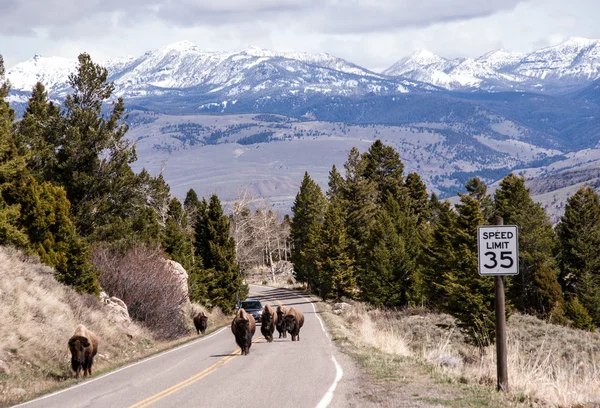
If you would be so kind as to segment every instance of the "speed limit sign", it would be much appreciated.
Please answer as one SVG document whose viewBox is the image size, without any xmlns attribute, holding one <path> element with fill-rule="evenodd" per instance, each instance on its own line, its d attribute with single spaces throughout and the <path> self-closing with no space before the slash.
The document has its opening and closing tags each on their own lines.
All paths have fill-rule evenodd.
<svg viewBox="0 0 600 408">
<path fill-rule="evenodd" d="M 518 244 L 518 231 L 517 226 L 511 225 L 507 226 L 482 226 L 478 227 L 478 256 L 479 274 L 484 276 L 507 275 L 518 275 L 519 271 Z"/>
</svg>

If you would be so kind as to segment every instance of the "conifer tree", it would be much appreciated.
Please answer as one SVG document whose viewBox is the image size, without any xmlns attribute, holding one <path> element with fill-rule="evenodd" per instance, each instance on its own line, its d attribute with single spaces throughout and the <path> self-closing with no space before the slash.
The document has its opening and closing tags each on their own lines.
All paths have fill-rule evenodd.
<svg viewBox="0 0 600 408">
<path fill-rule="evenodd" d="M 456 225 L 451 238 L 453 245 L 453 255 L 450 268 L 443 271 L 443 281 L 441 286 L 442 296 L 444 302 L 443 309 L 459 320 L 459 325 L 473 342 L 481 346 L 485 346 L 493 342 L 495 338 L 494 299 L 494 279 L 478 275 L 477 236 L 477 227 L 483 224 L 484 220 L 483 213 L 478 201 L 469 195 L 461 195 L 460 202 L 457 206 L 458 216 L 456 220 Z"/>
<path fill-rule="evenodd" d="M 25 170 L 25 162 L 22 156 L 19 155 L 13 136 L 12 129 L 15 116 L 14 112 L 4 98 L 8 97 L 9 88 L 9 84 L 4 81 L 4 68 L 2 56 L 0 54 L 0 244 L 7 245 L 14 245 L 19 247 L 23 247 L 27 245 L 28 241 L 27 235 L 21 228 L 17 226 L 20 215 L 20 206 L 15 203 L 6 202 L 5 197 L 6 189 L 10 187 L 16 178 L 22 177 Z"/>
<path fill-rule="evenodd" d="M 571 197 L 567 201 L 564 214 L 556 228 L 560 243 L 558 257 L 558 262 L 560 269 L 560 279 L 567 297 L 579 297 L 579 301 L 587 310 L 591 316 L 594 324 L 600 326 L 600 250 L 600 199 L 591 187 L 582 187 Z"/>
<path fill-rule="evenodd" d="M 444 275 L 453 272 L 459 255 L 455 252 L 454 245 L 457 215 L 448 201 L 442 201 L 441 203 L 433 193 L 430 201 L 431 213 L 431 235 L 427 244 L 424 249 L 423 262 L 424 266 L 423 271 L 423 295 L 428 306 L 438 310 L 443 310 L 446 304 L 445 294 L 443 286 L 444 282 Z"/>
<path fill-rule="evenodd" d="M 192 243 L 188 234 L 189 233 L 187 216 L 180 202 L 177 198 L 172 198 L 169 204 L 168 215 L 162 235 L 162 246 L 171 259 L 181 264 L 189 274 L 192 269 L 196 267 L 195 263 L 194 250 Z"/>
<path fill-rule="evenodd" d="M 378 200 L 377 185 L 369 178 L 365 177 L 367 161 L 362 160 L 358 150 L 354 146 L 349 153 L 347 162 L 344 165 L 346 172 L 342 197 L 346 205 L 346 220 L 347 232 L 350 239 L 349 252 L 350 258 L 353 259 L 359 283 L 364 269 L 363 261 L 365 260 L 363 254 L 367 246 L 371 229 L 375 225 L 378 208 Z M 380 181 L 385 184 L 383 180 Z"/>
<path fill-rule="evenodd" d="M 487 192 L 487 186 L 484 181 L 479 178 L 472 178 L 466 183 L 465 187 L 469 195 L 479 202 L 479 204 L 482 209 L 485 222 L 491 222 L 492 220 L 494 208 L 493 203 L 491 196 Z"/>
<path fill-rule="evenodd" d="M 109 99 L 114 89 L 114 85 L 107 82 L 108 71 L 93 62 L 88 54 L 80 54 L 78 72 L 69 76 L 69 84 L 74 91 L 65 99 L 61 125 L 61 131 L 51 148 L 56 154 L 53 169 L 46 175 L 47 180 L 63 186 L 72 205 L 72 211 L 78 231 L 84 236 L 92 240 L 112 240 L 128 238 L 135 234 L 134 227 L 144 227 L 144 220 L 139 218 L 139 213 L 148 214 L 144 210 L 146 205 L 144 192 L 140 187 L 140 180 L 133 172 L 129 165 L 137 159 L 134 147 L 124 136 L 126 131 L 123 100 L 119 98 L 112 106 L 109 114 L 105 116 L 102 112 L 103 103 Z"/>
<path fill-rule="evenodd" d="M 292 252 L 291 259 L 294 264 L 294 271 L 295 277 L 298 281 L 307 283 L 311 290 L 315 280 L 314 276 L 316 272 L 315 267 L 315 260 L 318 248 L 317 244 L 320 232 L 324 219 L 324 215 L 327 204 L 327 200 L 321 189 L 312 179 L 306 171 L 303 180 L 292 208 L 293 218 L 291 226 L 291 236 L 293 248 Z"/>
<path fill-rule="evenodd" d="M 335 165 L 333 165 L 331 170 L 329 173 L 328 185 L 328 189 L 326 195 L 330 202 L 335 200 L 338 201 L 343 199 L 342 195 L 344 187 L 344 180 L 342 176 L 338 171 Z"/>
<path fill-rule="evenodd" d="M 417 230 L 418 217 L 402 208 L 388 193 L 388 200 L 385 208 L 378 213 L 377 221 L 371 232 L 365 257 L 366 262 L 360 278 L 361 297 L 368 302 L 381 306 L 404 306 L 408 304 L 415 287 L 418 270 L 417 261 L 420 255 L 421 245 Z"/>
<path fill-rule="evenodd" d="M 30 172 L 40 182 L 52 179 L 52 171 L 57 166 L 55 148 L 58 144 L 62 128 L 60 109 L 50 101 L 43 85 L 38 82 L 34 87 L 22 120 L 18 124 L 17 141 L 22 149 L 21 154 L 27 158 L 27 165 Z"/>
<path fill-rule="evenodd" d="M 388 194 L 397 200 L 401 196 L 404 183 L 403 171 L 404 167 L 399 155 L 393 147 L 384 145 L 378 138 L 370 147 L 369 150 L 362 155 L 362 166 L 363 171 L 362 175 L 374 183 L 378 192 L 378 201 L 381 206 L 386 202 Z"/>
<path fill-rule="evenodd" d="M 324 224 L 320 236 L 318 252 L 315 263 L 318 271 L 318 288 L 319 294 L 324 300 L 331 296 L 331 295 L 338 299 L 351 293 L 356 285 L 353 263 L 348 254 L 348 239 L 341 205 L 338 201 L 334 200 L 328 205 L 325 215 Z"/>
<path fill-rule="evenodd" d="M 429 199 L 425 183 L 422 180 L 418 173 L 414 172 L 408 174 L 406 178 L 405 187 L 409 198 L 408 209 L 417 216 L 420 224 L 429 219 L 430 211 Z"/>
<path fill-rule="evenodd" d="M 554 254 L 557 242 L 556 236 L 551 223 L 542 207 L 531 199 L 529 191 L 525 186 L 525 178 L 510 174 L 503 179 L 494 197 L 494 206 L 495 214 L 503 217 L 505 225 L 517 225 L 519 229 L 519 274 L 510 280 L 510 286 L 508 290 L 508 298 L 520 311 L 533 313 L 541 317 L 547 317 L 554 308 L 562 306 L 562 293 L 558 280 L 558 271 L 555 264 Z"/>
<path fill-rule="evenodd" d="M 195 229 L 195 249 L 196 255 L 201 257 L 204 269 L 203 273 L 207 299 L 209 306 L 218 306 L 226 313 L 231 312 L 235 306 L 237 297 L 244 298 L 247 294 L 247 286 L 242 286 L 242 279 L 239 268 L 235 258 L 235 243 L 230 234 L 230 223 L 228 217 L 224 215 L 219 199 L 216 195 L 212 195 L 208 204 L 203 200 L 197 209 Z"/>
</svg>

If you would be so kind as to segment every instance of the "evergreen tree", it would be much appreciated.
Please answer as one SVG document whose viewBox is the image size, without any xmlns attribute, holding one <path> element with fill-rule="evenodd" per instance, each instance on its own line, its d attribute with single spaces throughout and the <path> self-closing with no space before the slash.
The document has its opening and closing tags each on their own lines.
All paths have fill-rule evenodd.
<svg viewBox="0 0 600 408">
<path fill-rule="evenodd" d="M 242 279 L 239 268 L 235 258 L 235 243 L 230 234 L 230 223 L 228 217 L 224 215 L 219 198 L 213 194 L 208 205 L 205 200 L 199 205 L 196 216 L 195 235 L 195 249 L 196 255 L 202 258 L 204 269 L 204 281 L 206 288 L 207 301 L 210 306 L 218 306 L 226 313 L 231 312 L 235 306 L 238 295 L 243 299 L 247 294 L 247 287 L 242 285 Z"/>
<path fill-rule="evenodd" d="M 459 325 L 473 342 L 481 346 L 485 346 L 493 342 L 495 337 L 494 298 L 494 280 L 489 277 L 479 276 L 478 270 L 477 227 L 483 224 L 484 218 L 479 202 L 469 195 L 461 195 L 460 202 L 456 207 L 458 212 L 455 228 L 451 238 L 454 252 L 450 269 L 443 270 L 443 281 L 441 286 L 442 298 L 444 302 L 443 309 L 459 320 Z"/>
<path fill-rule="evenodd" d="M 62 131 L 60 109 L 50 101 L 43 85 L 38 82 L 34 87 L 22 120 L 18 123 L 17 142 L 22 149 L 21 154 L 27 158 L 27 165 L 30 172 L 40 182 L 51 179 L 53 169 L 57 166 L 55 148 L 59 143 L 60 135 Z"/>
<path fill-rule="evenodd" d="M 358 150 L 354 146 L 349 153 L 348 160 L 344 165 L 346 173 L 342 197 L 346 205 L 346 222 L 347 232 L 350 239 L 349 246 L 349 254 L 354 263 L 356 270 L 359 284 L 364 267 L 363 263 L 366 258 L 363 256 L 369 240 L 369 235 L 371 230 L 375 224 L 378 210 L 378 196 L 375 182 L 369 178 L 365 177 L 367 161 L 362 160 Z"/>
<path fill-rule="evenodd" d="M 124 121 L 124 106 L 122 98 L 117 99 L 106 117 L 102 112 L 103 102 L 109 99 L 114 89 L 114 85 L 107 82 L 108 71 L 93 62 L 88 54 L 80 54 L 78 72 L 69 76 L 69 84 L 74 91 L 65 100 L 60 134 L 49 148 L 55 153 L 54 167 L 46 174 L 47 180 L 63 186 L 72 205 L 72 211 L 78 231 L 84 236 L 92 240 L 110 240 L 130 238 L 136 231 L 131 230 L 135 226 L 141 227 L 145 224 L 142 219 L 137 218 L 146 205 L 144 191 L 140 187 L 140 179 L 133 173 L 130 164 L 136 160 L 136 154 L 131 142 L 124 137 L 127 127 Z"/>
<path fill-rule="evenodd" d="M 192 269 L 196 267 L 194 253 L 194 248 L 191 240 L 189 234 L 187 215 L 184 210 L 180 202 L 177 198 L 172 198 L 169 204 L 168 215 L 162 235 L 162 246 L 171 259 L 181 264 L 189 274 Z"/>
<path fill-rule="evenodd" d="M 5 245 L 14 245 L 19 247 L 23 247 L 27 245 L 28 239 L 25 233 L 21 228 L 17 226 L 20 215 L 20 206 L 15 203 L 6 202 L 5 197 L 5 190 L 10 187 L 16 178 L 22 177 L 25 171 L 25 162 L 22 156 L 19 155 L 13 136 L 12 129 L 15 116 L 14 112 L 4 98 L 8 97 L 9 88 L 9 84 L 4 81 L 4 68 L 2 56 L 0 54 L 0 244 Z"/>
<path fill-rule="evenodd" d="M 419 223 L 422 223 L 430 217 L 430 210 L 429 199 L 425 183 L 422 180 L 418 173 L 414 172 L 408 174 L 406 178 L 405 187 L 410 200 L 408 206 L 409 211 L 410 211 L 418 217 Z"/>
<path fill-rule="evenodd" d="M 321 189 L 311 178 L 307 172 L 306 172 L 292 208 L 293 218 L 291 226 L 291 238 L 293 247 L 291 259 L 294 264 L 294 273 L 297 280 L 308 284 L 309 289 L 314 289 L 310 286 L 314 283 L 315 268 L 315 259 L 318 247 L 316 245 L 324 219 L 324 215 L 327 204 L 326 198 Z"/>
<path fill-rule="evenodd" d="M 479 178 L 472 178 L 466 183 L 465 187 L 469 195 L 479 202 L 479 204 L 482 209 L 485 221 L 491 223 L 494 209 L 493 202 L 491 196 L 487 192 L 487 186 L 484 181 Z"/>
<path fill-rule="evenodd" d="M 565 207 L 565 212 L 556 228 L 560 243 L 557 259 L 560 269 L 560 279 L 567 296 L 577 296 L 581 305 L 587 309 L 593 320 L 594 324 L 600 326 L 600 253 L 598 249 L 600 245 L 600 199 L 591 187 L 582 187 L 573 196 L 569 198 Z"/>
<path fill-rule="evenodd" d="M 366 261 L 360 280 L 361 297 L 365 300 L 379 306 L 404 306 L 408 304 L 415 287 L 418 271 L 417 261 L 420 255 L 421 245 L 417 230 L 418 217 L 402 208 L 389 194 L 386 208 L 379 212 L 376 223 L 371 233 L 365 257 Z"/>
<path fill-rule="evenodd" d="M 338 171 L 335 165 L 333 165 L 331 170 L 329 174 L 327 197 L 330 202 L 336 200 L 342 200 L 342 196 L 344 187 L 344 179 Z"/>
<path fill-rule="evenodd" d="M 398 199 L 402 194 L 402 190 L 404 183 L 403 173 L 404 165 L 400 159 L 399 155 L 393 147 L 384 145 L 379 139 L 369 147 L 368 151 L 363 154 L 361 166 L 363 170 L 362 175 L 374 183 L 378 192 L 378 202 L 382 205 L 386 202 L 388 194 L 395 199 Z M 349 154 L 353 155 L 353 151 Z"/>
<path fill-rule="evenodd" d="M 547 317 L 552 310 L 562 304 L 562 295 L 558 279 L 558 273 L 553 255 L 555 251 L 557 240 L 551 223 L 542 207 L 531 199 L 529 191 L 525 186 L 525 178 L 510 174 L 504 178 L 495 194 L 494 201 L 495 214 L 503 217 L 505 225 L 517 225 L 519 229 L 519 274 L 510 280 L 511 285 L 508 290 L 508 298 L 520 311 L 533 313 L 541 317 Z"/>
<path fill-rule="evenodd" d="M 434 193 L 430 201 L 431 213 L 431 236 L 424 250 L 423 262 L 424 266 L 423 271 L 423 295 L 426 302 L 429 306 L 438 310 L 443 310 L 447 302 L 443 286 L 444 282 L 444 275 L 454 272 L 458 254 L 456 254 L 454 244 L 457 219 L 457 214 L 448 201 L 440 202 Z"/>
<path fill-rule="evenodd" d="M 343 212 L 340 204 L 335 200 L 328 205 L 325 215 L 324 223 L 319 242 L 318 253 L 316 259 L 316 267 L 318 271 L 318 279 L 319 283 L 318 288 L 320 296 L 325 300 L 332 295 L 338 300 L 343 296 L 351 293 L 356 285 L 353 263 L 348 254 L 348 238 L 346 233 Z"/>
</svg>

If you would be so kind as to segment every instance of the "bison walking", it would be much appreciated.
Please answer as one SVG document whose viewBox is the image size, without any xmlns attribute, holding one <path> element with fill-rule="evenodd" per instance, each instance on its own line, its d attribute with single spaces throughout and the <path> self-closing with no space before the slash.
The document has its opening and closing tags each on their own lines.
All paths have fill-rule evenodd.
<svg viewBox="0 0 600 408">
<path fill-rule="evenodd" d="M 277 321 L 278 317 L 274 309 L 270 305 L 266 305 L 263 310 L 261 317 L 261 333 L 269 343 L 273 341 L 273 335 Z"/>
<path fill-rule="evenodd" d="M 79 324 L 71 338 L 69 339 L 68 346 L 71 353 L 71 366 L 77 377 L 79 377 L 82 370 L 84 376 L 91 375 L 92 373 L 92 366 L 94 357 L 97 353 L 98 349 L 98 338 L 95 333 L 88 329 L 83 324 Z"/>
<path fill-rule="evenodd" d="M 232 322 L 231 328 L 236 340 L 236 342 L 241 349 L 241 354 L 245 355 L 249 354 L 249 350 L 252 343 L 252 337 L 255 333 L 256 325 L 254 317 L 246 312 L 243 308 L 240 308 Z"/>
<path fill-rule="evenodd" d="M 284 317 L 287 312 L 287 310 L 285 306 L 279 305 L 276 310 L 277 318 L 275 325 L 277 330 L 279 334 L 279 338 L 284 337 L 282 338 L 286 338 L 286 333 L 284 325 Z"/>
<path fill-rule="evenodd" d="M 193 319 L 194 325 L 197 331 L 197 334 L 201 334 L 200 333 L 204 334 L 207 328 L 207 323 L 208 317 L 203 313 L 205 312 L 199 312 Z"/>
<path fill-rule="evenodd" d="M 298 311 L 292 306 L 287 313 L 284 318 L 284 329 L 292 335 L 292 341 L 300 340 L 299 334 L 300 330 L 304 323 L 304 317 L 302 313 Z"/>
</svg>

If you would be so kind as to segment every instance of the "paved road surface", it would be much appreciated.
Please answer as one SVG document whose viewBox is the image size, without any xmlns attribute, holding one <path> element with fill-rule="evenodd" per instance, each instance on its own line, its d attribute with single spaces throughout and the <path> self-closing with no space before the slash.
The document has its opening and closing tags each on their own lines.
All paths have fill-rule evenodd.
<svg viewBox="0 0 600 408">
<path fill-rule="evenodd" d="M 343 372 L 333 357 L 334 349 L 310 300 L 290 291 L 251 285 L 251 298 L 259 298 L 264 304 L 293 306 L 305 315 L 305 325 L 300 331 L 300 342 L 292 342 L 289 333 L 286 339 L 278 339 L 275 331 L 275 341 L 269 344 L 262 337 L 258 325 L 249 356 L 241 356 L 229 326 L 197 341 L 97 378 L 93 378 L 70 388 L 30 402 L 19 405 L 27 408 L 110 407 L 140 408 L 149 407 L 282 407 L 298 408 L 303 407 L 324 408 L 334 395 L 333 391 Z M 337 398 L 331 406 L 344 406 L 344 402 Z"/>
</svg>

